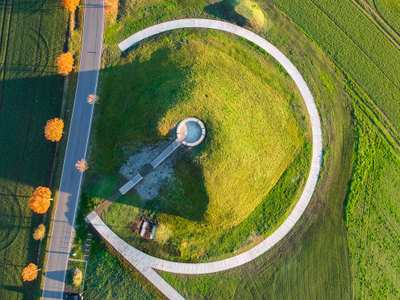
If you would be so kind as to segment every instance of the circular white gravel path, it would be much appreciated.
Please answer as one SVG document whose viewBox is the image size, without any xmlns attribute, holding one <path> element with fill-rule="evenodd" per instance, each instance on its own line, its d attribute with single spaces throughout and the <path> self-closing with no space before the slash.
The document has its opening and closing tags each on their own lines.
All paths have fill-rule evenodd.
<svg viewBox="0 0 400 300">
<path fill-rule="evenodd" d="M 122 240 L 109 229 L 95 212 L 91 213 L 87 218 L 98 232 L 133 265 L 141 272 L 148 272 L 150 268 L 168 272 L 183 274 L 203 274 L 224 271 L 244 264 L 260 256 L 279 242 L 292 228 L 301 217 L 311 199 L 319 177 L 322 155 L 322 136 L 319 115 L 312 95 L 302 76 L 286 56 L 270 43 L 256 34 L 244 28 L 225 22 L 206 19 L 182 19 L 158 24 L 138 32 L 125 40 L 118 45 L 123 52 L 134 44 L 149 37 L 169 30 L 185 28 L 206 28 L 224 31 L 240 36 L 256 44 L 270 54 L 281 64 L 294 80 L 305 102 L 311 123 L 312 131 L 312 142 L 313 146 L 310 172 L 300 199 L 288 217 L 280 227 L 266 239 L 246 252 L 233 257 L 214 262 L 200 263 L 183 263 L 167 261 L 142 253 Z M 154 278 L 152 282 L 162 290 L 162 285 L 167 282 L 153 282 Z M 166 292 L 170 287 L 164 286 Z"/>
</svg>

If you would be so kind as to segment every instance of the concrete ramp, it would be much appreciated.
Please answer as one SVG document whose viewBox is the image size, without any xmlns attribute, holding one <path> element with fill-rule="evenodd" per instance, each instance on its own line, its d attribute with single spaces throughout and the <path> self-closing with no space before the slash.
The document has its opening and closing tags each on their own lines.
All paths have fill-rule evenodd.
<svg viewBox="0 0 400 300">
<path fill-rule="evenodd" d="M 118 190 L 124 195 L 125 194 L 132 188 L 142 180 L 144 178 L 139 174 L 137 174 L 134 178 L 129 181 Z"/>
<path fill-rule="evenodd" d="M 154 169 L 160 164 L 172 153 L 181 145 L 181 142 L 176 140 L 162 152 L 151 164 L 152 165 Z"/>
</svg>

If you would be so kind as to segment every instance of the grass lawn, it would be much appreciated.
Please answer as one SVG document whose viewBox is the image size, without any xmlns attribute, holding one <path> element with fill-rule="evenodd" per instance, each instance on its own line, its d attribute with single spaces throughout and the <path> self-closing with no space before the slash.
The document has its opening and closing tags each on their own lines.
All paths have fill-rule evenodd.
<svg viewBox="0 0 400 300">
<path fill-rule="evenodd" d="M 68 15 L 57 1 L 35 1 L 7 0 L 0 3 L 0 49 L 1 79 L 0 93 L 0 200 L 2 207 L 0 214 L 0 263 L 2 271 L 0 277 L 0 299 L 27 299 L 32 297 L 35 283 L 22 283 L 21 271 L 30 263 L 37 263 L 39 242 L 34 241 L 32 237 L 33 231 L 42 221 L 42 217 L 32 213 L 29 207 L 29 198 L 37 186 L 48 186 L 50 178 L 55 145 L 44 138 L 44 127 L 48 119 L 59 116 L 61 102 L 63 78 L 57 74 L 55 59 L 63 50 Z"/>
<path fill-rule="evenodd" d="M 206 31 L 183 31 L 167 34 L 155 41 L 146 44 L 103 71 L 102 76 L 100 97 L 102 101 L 94 121 L 94 133 L 91 162 L 93 178 L 96 171 L 102 177 L 108 174 L 114 174 L 127 158 L 127 148 L 134 149 L 130 153 L 169 137 L 169 133 L 179 121 L 188 116 L 196 116 L 207 125 L 207 138 L 201 146 L 182 154 L 175 170 L 175 176 L 166 182 L 158 197 L 149 203 L 144 204 L 146 209 L 153 211 L 161 229 L 156 234 L 157 243 L 146 245 L 148 251 L 162 257 L 188 260 L 209 258 L 223 254 L 214 249 L 226 232 L 246 219 L 264 199 L 263 218 L 257 219 L 262 232 L 255 230 L 246 238 L 253 241 L 271 233 L 279 224 L 299 195 L 299 188 L 304 184 L 310 153 L 309 148 L 303 146 L 308 126 L 305 108 L 290 78 L 278 68 L 268 55 L 261 53 L 254 55 L 248 44 L 237 38 L 230 39 L 219 33 Z M 287 173 L 294 185 L 286 194 L 265 198 L 297 155 L 301 156 L 295 170 Z M 124 220 L 116 213 L 112 217 L 105 212 L 105 222 L 118 224 L 116 231 L 124 223 L 136 221 L 132 216 Z M 240 243 L 235 243 L 226 249 L 232 253 L 240 248 Z M 137 237 L 133 243 L 136 247 L 142 242 Z M 249 245 L 248 239 L 241 242 Z M 300 154 L 302 147 L 306 154 Z M 157 249 L 168 247 L 167 251 Z M 286 187 L 279 187 L 283 192 Z"/>
<path fill-rule="evenodd" d="M 95 241 L 92 246 L 92 252 L 88 266 L 85 284 L 85 298 L 94 300 L 115 299 L 141 299 L 148 300 L 155 299 L 160 300 L 166 298 L 139 273 L 115 254 L 113 250 L 109 248 L 101 242 L 99 243 Z"/>
</svg>

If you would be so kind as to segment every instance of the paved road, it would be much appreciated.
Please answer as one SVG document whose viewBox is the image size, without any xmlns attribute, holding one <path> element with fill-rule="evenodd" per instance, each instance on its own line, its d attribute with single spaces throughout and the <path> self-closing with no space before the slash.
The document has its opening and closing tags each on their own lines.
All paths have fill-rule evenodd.
<svg viewBox="0 0 400 300">
<path fill-rule="evenodd" d="M 156 258 L 141 252 L 126 243 L 116 236 L 104 223 L 99 217 L 96 212 L 92 212 L 87 218 L 99 233 L 134 266 L 146 276 L 147 272 L 151 274 L 152 269 L 181 274 L 203 274 L 224 271 L 244 264 L 260 256 L 279 242 L 293 227 L 301 217 L 311 199 L 319 177 L 322 155 L 322 136 L 319 115 L 312 95 L 306 83 L 294 65 L 274 46 L 264 39 L 252 32 L 241 27 L 228 23 L 214 20 L 198 19 L 184 19 L 159 24 L 148 28 L 133 35 L 119 44 L 120 49 L 124 51 L 134 44 L 146 38 L 165 31 L 182 28 L 208 28 L 220 30 L 232 33 L 247 39 L 262 48 L 275 58 L 288 72 L 298 87 L 306 105 L 311 123 L 313 147 L 310 171 L 307 181 L 299 201 L 283 224 L 271 235 L 262 242 L 251 249 L 243 253 L 230 258 L 214 262 L 204 263 L 182 263 L 172 262 Z M 160 277 L 152 275 L 151 282 L 171 299 L 183 299 L 178 293 L 169 286 L 165 286 L 166 282 Z"/>
<path fill-rule="evenodd" d="M 87 103 L 87 98 L 89 94 L 96 94 L 102 47 L 104 16 L 104 11 L 103 0 L 86 0 L 85 4 L 83 37 L 80 62 L 80 67 L 73 111 L 62 175 L 57 202 L 56 212 L 54 219 L 47 262 L 42 299 L 62 299 L 65 279 L 73 228 L 80 190 L 82 174 L 77 171 L 74 164 L 80 159 L 85 157 L 87 148 L 94 106 Z"/>
</svg>

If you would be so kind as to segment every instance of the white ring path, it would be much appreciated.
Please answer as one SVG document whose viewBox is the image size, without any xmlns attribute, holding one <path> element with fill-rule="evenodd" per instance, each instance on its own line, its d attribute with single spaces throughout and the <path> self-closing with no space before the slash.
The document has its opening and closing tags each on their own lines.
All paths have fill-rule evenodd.
<svg viewBox="0 0 400 300">
<path fill-rule="evenodd" d="M 164 293 L 169 299 L 184 299 L 152 269 L 181 274 L 204 274 L 224 271 L 242 265 L 255 259 L 270 249 L 286 236 L 301 217 L 311 199 L 319 177 L 322 157 L 322 138 L 321 125 L 317 108 L 311 93 L 305 81 L 296 68 L 283 53 L 270 43 L 256 34 L 246 29 L 226 22 L 207 19 L 181 19 L 155 25 L 138 32 L 123 41 L 118 45 L 122 52 L 136 43 L 151 36 L 170 30 L 186 28 L 205 28 L 219 30 L 231 33 L 247 39 L 262 48 L 271 55 L 285 68 L 296 84 L 303 98 L 307 108 L 312 128 L 312 155 L 310 171 L 302 194 L 296 205 L 290 214 L 280 227 L 262 242 L 245 252 L 229 258 L 218 261 L 202 263 L 182 263 L 169 261 L 157 258 L 144 253 L 131 246 L 118 237 L 101 219 L 94 211 L 86 218 L 100 234 L 109 243 L 134 266 Z"/>
</svg>

